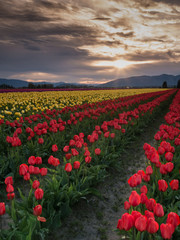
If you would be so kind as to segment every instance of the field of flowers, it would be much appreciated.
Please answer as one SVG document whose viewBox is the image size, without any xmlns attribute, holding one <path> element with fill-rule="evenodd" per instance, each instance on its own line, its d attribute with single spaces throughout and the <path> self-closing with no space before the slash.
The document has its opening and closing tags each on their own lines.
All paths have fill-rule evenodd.
<svg viewBox="0 0 180 240">
<path fill-rule="evenodd" d="M 130 186 L 134 188 L 130 196 L 129 201 L 125 202 L 125 208 L 130 212 L 124 214 L 118 222 L 118 232 L 124 236 L 128 234 L 133 239 L 169 239 L 173 236 L 179 237 L 178 227 L 179 223 L 178 209 L 179 205 L 179 162 L 180 156 L 178 152 L 180 143 L 179 131 L 180 125 L 180 93 L 175 89 L 133 89 L 129 90 L 101 90 L 79 91 L 16 92 L 0 93 L 0 181 L 1 185 L 0 192 L 0 222 L 3 226 L 4 215 L 10 214 L 9 225 L 0 229 L 0 239 L 27 239 L 48 239 L 49 229 L 55 229 L 60 226 L 63 219 L 70 214 L 72 206 L 80 199 L 90 194 L 100 195 L 94 186 L 106 177 L 106 172 L 109 167 L 116 167 L 119 154 L 137 132 L 143 129 L 162 109 L 170 107 L 170 111 L 165 117 L 168 125 L 161 125 L 159 130 L 155 137 L 157 141 L 157 150 L 146 143 L 144 149 L 150 164 L 145 171 L 141 170 L 129 179 Z M 140 185 L 140 190 L 136 187 Z"/>
</svg>

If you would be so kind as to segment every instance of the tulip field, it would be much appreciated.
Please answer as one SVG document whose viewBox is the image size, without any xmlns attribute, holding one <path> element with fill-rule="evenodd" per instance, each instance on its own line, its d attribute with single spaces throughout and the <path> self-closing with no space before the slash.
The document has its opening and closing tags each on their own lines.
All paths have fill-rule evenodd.
<svg viewBox="0 0 180 240">
<path fill-rule="evenodd" d="M 147 160 L 147 165 L 145 169 L 140 169 L 131 176 L 127 181 L 132 190 L 129 194 L 129 198 L 124 203 L 125 213 L 117 217 L 117 224 L 114 228 L 120 239 L 146 240 L 151 239 L 180 239 L 179 219 L 180 205 L 179 179 L 180 173 L 180 89 L 117 89 L 115 90 L 47 91 L 22 91 L 0 92 L 0 99 L 0 227 L 0 240 L 39 240 L 48 239 L 52 230 L 56 231 L 65 219 L 80 200 L 93 195 L 100 197 L 100 193 L 95 186 L 106 179 L 108 168 L 116 168 L 121 160 L 119 156 L 132 139 L 150 123 L 155 119 L 162 110 L 167 109 L 164 118 L 166 123 L 161 124 L 154 138 L 156 142 L 155 147 L 145 142 L 143 147 Z"/>
</svg>

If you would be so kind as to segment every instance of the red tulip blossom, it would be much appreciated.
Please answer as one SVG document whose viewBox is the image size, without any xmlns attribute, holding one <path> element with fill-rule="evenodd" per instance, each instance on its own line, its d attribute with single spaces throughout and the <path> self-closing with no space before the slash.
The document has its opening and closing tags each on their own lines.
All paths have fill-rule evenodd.
<svg viewBox="0 0 180 240">
<path fill-rule="evenodd" d="M 155 216 L 159 217 L 163 217 L 164 216 L 164 212 L 163 207 L 160 203 L 157 203 L 155 206 L 153 211 L 154 211 Z"/>
<path fill-rule="evenodd" d="M 7 199 L 10 200 L 14 199 L 15 195 L 14 191 L 13 193 L 8 193 L 7 195 Z"/>
<path fill-rule="evenodd" d="M 131 215 L 127 213 L 125 213 L 124 215 L 123 213 L 121 220 L 122 218 L 122 225 L 124 230 L 127 231 L 131 229 L 134 225 L 134 217 Z"/>
<path fill-rule="evenodd" d="M 8 176 L 10 177 L 6 177 L 5 182 L 6 185 L 9 184 L 13 185 L 13 180 L 12 176 Z"/>
<path fill-rule="evenodd" d="M 161 234 L 164 239 L 171 239 L 172 235 L 174 231 L 173 230 L 173 225 L 169 223 L 164 224 L 163 222 L 160 226 L 160 228 Z"/>
<path fill-rule="evenodd" d="M 140 192 L 143 193 L 147 194 L 148 190 L 146 185 L 144 185 L 140 188 Z"/>
<path fill-rule="evenodd" d="M 36 216 L 40 216 L 42 213 L 42 207 L 39 203 L 39 205 L 36 205 L 33 209 L 33 214 Z"/>
<path fill-rule="evenodd" d="M 100 155 L 101 151 L 101 149 L 100 148 L 96 148 L 95 151 L 95 152 L 96 155 Z"/>
<path fill-rule="evenodd" d="M 0 215 L 4 215 L 6 211 L 5 207 L 5 203 L 4 202 L 0 202 Z"/>
<path fill-rule="evenodd" d="M 136 187 L 137 185 L 141 184 L 142 179 L 140 175 L 136 173 L 137 174 L 132 175 L 128 180 L 128 184 L 132 187 Z"/>
<path fill-rule="evenodd" d="M 129 209 L 131 206 L 131 204 L 127 201 L 125 201 L 124 204 L 124 208 L 125 210 L 129 210 Z"/>
<path fill-rule="evenodd" d="M 167 182 L 165 180 L 161 179 L 162 180 L 158 180 L 158 186 L 160 191 L 165 192 L 167 190 L 168 186 Z"/>
<path fill-rule="evenodd" d="M 7 184 L 6 191 L 7 192 L 9 193 L 14 192 L 14 188 L 11 184 Z"/>
<path fill-rule="evenodd" d="M 165 164 L 165 168 L 168 173 L 172 171 L 174 168 L 174 164 L 172 162 L 168 162 Z"/>
<path fill-rule="evenodd" d="M 68 152 L 69 150 L 69 146 L 65 146 L 63 149 L 64 152 Z"/>
<path fill-rule="evenodd" d="M 19 167 L 19 174 L 21 175 L 25 175 L 28 171 L 28 166 L 25 164 L 21 164 Z"/>
<path fill-rule="evenodd" d="M 79 155 L 79 152 L 74 148 L 72 148 L 71 151 L 72 155 L 75 156 Z"/>
<path fill-rule="evenodd" d="M 149 200 L 145 203 L 146 207 L 149 211 L 153 211 L 156 204 L 156 203 L 155 199 L 151 198 L 149 199 L 147 199 Z"/>
<path fill-rule="evenodd" d="M 80 162 L 79 161 L 75 161 L 73 164 L 74 169 L 79 169 L 80 165 Z"/>
<path fill-rule="evenodd" d="M 167 219 L 166 223 L 172 224 L 173 228 L 173 233 L 175 229 L 180 223 L 180 217 L 178 216 L 179 215 L 174 212 L 170 212 L 167 217 Z"/>
<path fill-rule="evenodd" d="M 71 163 L 66 163 L 65 168 L 66 173 L 67 172 L 71 172 L 72 171 L 72 167 Z"/>
<path fill-rule="evenodd" d="M 145 215 L 148 219 L 151 218 L 155 220 L 154 213 L 148 210 L 145 210 Z"/>
<path fill-rule="evenodd" d="M 44 143 L 44 139 L 43 138 L 39 138 L 38 141 L 39 144 L 43 144 Z"/>
<path fill-rule="evenodd" d="M 32 188 L 36 189 L 39 188 L 40 184 L 41 183 L 37 180 L 34 180 L 32 186 Z"/>
<path fill-rule="evenodd" d="M 85 161 L 86 163 L 90 163 L 92 158 L 90 156 L 86 156 L 88 157 L 85 157 Z"/>
<path fill-rule="evenodd" d="M 41 188 L 37 188 L 34 193 L 35 197 L 37 200 L 41 200 L 43 198 L 44 192 Z"/>
<path fill-rule="evenodd" d="M 145 231 L 147 226 L 147 217 L 142 215 L 140 217 L 136 219 L 135 224 L 136 229 L 141 232 Z"/>
<path fill-rule="evenodd" d="M 39 164 L 37 165 L 42 164 L 42 158 L 40 157 L 36 157 L 36 164 Z"/>
<path fill-rule="evenodd" d="M 153 170 L 151 166 L 149 165 L 148 167 L 147 165 L 146 172 L 147 175 L 151 175 L 153 172 Z"/>
<path fill-rule="evenodd" d="M 141 198 L 141 202 L 142 204 L 146 204 L 146 203 L 148 200 L 148 198 L 146 194 L 145 193 L 141 193 L 140 198 Z"/>
<path fill-rule="evenodd" d="M 31 165 L 35 165 L 36 163 L 36 157 L 34 156 L 30 156 L 28 159 L 28 163 Z"/>
<path fill-rule="evenodd" d="M 52 145 L 52 150 L 53 152 L 57 152 L 58 150 L 58 148 L 56 144 Z"/>
<path fill-rule="evenodd" d="M 23 176 L 24 180 L 28 181 L 29 179 L 30 181 L 30 173 L 28 172 Z"/>
<path fill-rule="evenodd" d="M 150 232 L 148 233 L 152 234 L 156 233 L 159 229 L 159 224 L 153 219 L 155 218 L 150 218 L 152 217 L 148 218 L 147 223 L 147 230 L 146 228 L 147 232 Z"/>
<path fill-rule="evenodd" d="M 65 153 L 65 157 L 68 161 L 71 157 L 73 155 L 71 153 L 67 153 L 66 155 Z"/>
<path fill-rule="evenodd" d="M 141 201 L 140 195 L 135 191 L 132 191 L 130 196 L 129 199 L 129 203 L 134 207 L 139 205 Z"/>
<path fill-rule="evenodd" d="M 172 190 L 178 190 L 179 188 L 179 180 L 175 179 L 173 180 L 172 180 L 169 184 Z"/>
<path fill-rule="evenodd" d="M 167 152 L 165 155 L 165 159 L 169 162 L 171 162 L 173 159 L 173 153 L 171 152 Z"/>
<path fill-rule="evenodd" d="M 30 174 L 34 174 L 34 166 L 30 165 L 28 169 Z"/>
<path fill-rule="evenodd" d="M 43 176 L 47 175 L 47 168 L 41 168 L 40 171 L 41 176 Z"/>
</svg>

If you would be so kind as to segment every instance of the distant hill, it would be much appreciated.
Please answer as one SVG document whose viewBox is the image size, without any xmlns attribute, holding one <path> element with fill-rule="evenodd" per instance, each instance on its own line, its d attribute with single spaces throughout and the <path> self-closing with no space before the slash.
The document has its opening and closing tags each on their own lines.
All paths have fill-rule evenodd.
<svg viewBox="0 0 180 240">
<path fill-rule="evenodd" d="M 28 82 L 23 80 L 13 79 L 8 79 L 0 78 L 0 85 L 6 84 L 7 85 L 11 86 L 15 88 L 19 88 L 28 87 L 29 83 L 31 83 L 35 85 L 41 84 L 39 85 L 47 84 L 51 84 L 55 87 L 59 87 L 62 88 L 60 87 L 76 86 L 86 86 L 84 83 L 84 85 L 76 83 L 71 83 L 59 82 L 55 83 L 49 82 Z"/>
<path fill-rule="evenodd" d="M 138 87 L 136 88 L 149 87 L 162 87 L 163 82 L 166 81 L 168 87 L 172 87 L 177 86 L 177 83 L 180 78 L 180 75 L 175 76 L 173 75 L 161 74 L 163 75 L 153 76 L 134 76 L 127 78 L 121 78 L 116 80 L 110 81 L 104 84 L 94 85 L 94 87 L 107 88 L 122 88 L 126 87 L 133 88 Z M 15 88 L 19 88 L 28 87 L 29 82 L 23 80 L 13 79 L 8 79 L 0 78 L 0 85 L 6 84 Z M 30 82 L 35 85 L 41 84 L 51 84 L 55 87 L 60 87 L 58 88 L 67 87 L 93 87 L 93 85 L 80 84 L 76 83 L 72 83 L 58 82 L 54 83 L 50 82 Z"/>
<path fill-rule="evenodd" d="M 115 88 L 128 87 L 132 88 L 133 87 L 162 87 L 163 82 L 166 81 L 168 87 L 172 87 L 177 86 L 177 83 L 180 78 L 180 75 L 175 76 L 173 75 L 161 74 L 163 75 L 151 76 L 135 76 L 127 78 L 122 78 L 108 82 L 108 83 L 97 85 L 100 87 L 106 87 L 110 88 L 115 87 Z"/>
</svg>

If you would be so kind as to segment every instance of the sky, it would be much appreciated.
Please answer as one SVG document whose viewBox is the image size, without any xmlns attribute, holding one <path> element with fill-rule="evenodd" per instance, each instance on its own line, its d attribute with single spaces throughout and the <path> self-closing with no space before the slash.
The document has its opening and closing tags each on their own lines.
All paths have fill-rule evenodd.
<svg viewBox="0 0 180 240">
<path fill-rule="evenodd" d="M 41 81 L 92 84 L 103 83 L 120 78 L 128 77 L 132 76 L 169 74 L 176 75 L 180 74 L 180 0 L 5 0 L 7 1 L 0 0 L 0 78 L 18 79 L 37 82 Z"/>
</svg>

